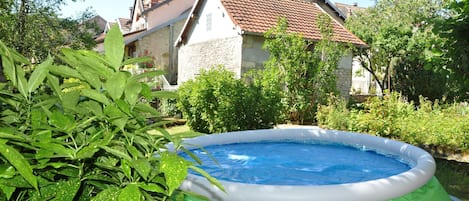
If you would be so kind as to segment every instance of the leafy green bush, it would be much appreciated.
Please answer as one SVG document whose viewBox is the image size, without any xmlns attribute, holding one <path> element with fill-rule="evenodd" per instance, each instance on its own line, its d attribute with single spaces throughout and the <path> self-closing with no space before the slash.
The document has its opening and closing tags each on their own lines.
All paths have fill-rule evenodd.
<svg viewBox="0 0 469 201">
<path fill-rule="evenodd" d="M 277 86 L 277 90 L 282 92 L 283 111 L 288 120 L 301 123 L 305 121 L 313 121 L 316 113 L 317 105 L 326 103 L 327 94 L 332 93 L 337 93 L 336 82 L 336 71 L 341 57 L 348 51 L 343 44 L 340 44 L 331 40 L 333 36 L 330 17 L 326 15 L 319 15 L 317 19 L 319 23 L 319 27 L 322 39 L 318 41 L 307 41 L 301 34 L 288 32 L 288 21 L 284 18 L 279 18 L 277 26 L 268 30 L 264 36 L 266 39 L 263 48 L 270 53 L 269 59 L 265 62 L 263 73 L 267 75 L 262 77 L 264 85 Z"/>
<path fill-rule="evenodd" d="M 161 115 L 168 117 L 175 117 L 181 114 L 181 112 L 177 107 L 177 99 L 173 98 L 163 98 L 165 99 L 160 99 L 158 110 L 163 114 Z"/>
<path fill-rule="evenodd" d="M 465 104 L 458 103 L 450 104 L 440 104 L 438 101 L 432 102 L 422 98 L 417 109 L 412 102 L 407 102 L 397 93 L 392 93 L 388 96 L 385 96 L 382 100 L 376 97 L 369 100 L 363 104 L 364 109 L 361 110 L 355 109 L 350 110 L 346 108 L 346 102 L 331 98 L 328 105 L 320 106 L 317 116 L 320 126 L 328 128 L 346 130 L 357 132 L 366 133 L 398 139 L 410 143 L 418 145 L 428 145 L 457 150 L 469 150 L 469 107 Z"/>
<path fill-rule="evenodd" d="M 318 111 L 316 117 L 319 126 L 326 128 L 344 130 L 348 129 L 349 117 L 350 113 L 347 107 L 346 101 L 337 97 L 332 94 L 330 94 L 327 101 L 327 105 L 318 105 Z"/>
<path fill-rule="evenodd" d="M 206 133 L 213 133 L 262 128 L 270 128 L 279 121 L 280 113 L 280 99 L 266 91 L 256 84 L 247 85 L 241 80 L 234 78 L 234 73 L 222 67 L 217 67 L 207 71 L 203 71 L 195 80 L 188 81 L 182 84 L 178 91 L 179 99 L 177 104 L 186 119 L 189 126 L 196 131 Z"/>
<path fill-rule="evenodd" d="M 151 91 L 147 84 L 139 82 L 142 78 L 155 76 L 162 73 L 157 71 L 134 76 L 119 69 L 125 64 L 145 61 L 145 59 L 133 59 L 122 62 L 124 53 L 122 35 L 116 25 L 109 31 L 105 41 L 105 56 L 91 51 L 63 49 L 60 58 L 63 65 L 56 65 L 51 57 L 39 65 L 31 65 L 27 59 L 0 43 L 0 53 L 5 74 L 9 82 L 0 85 L 0 200 L 167 200 L 174 194 L 190 168 L 201 171 L 173 152 L 165 151 L 165 143 L 172 140 L 178 148 L 184 149 L 179 145 L 180 140 L 174 138 L 156 124 L 148 124 L 148 119 L 159 118 L 159 113 L 142 99 L 151 100 L 165 93 Z M 25 75 L 24 67 L 32 69 L 31 74 Z M 157 130 L 159 133 L 149 134 L 149 130 Z M 65 82 L 71 78 L 78 80 L 73 82 Z"/>
</svg>

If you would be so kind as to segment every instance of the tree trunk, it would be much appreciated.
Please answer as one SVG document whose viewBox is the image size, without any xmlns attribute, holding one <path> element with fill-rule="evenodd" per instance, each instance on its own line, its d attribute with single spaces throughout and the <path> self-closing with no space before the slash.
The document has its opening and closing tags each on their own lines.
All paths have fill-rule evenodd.
<svg viewBox="0 0 469 201">
<path fill-rule="evenodd" d="M 0 82 L 6 82 L 6 77 L 4 76 L 3 67 L 2 60 L 2 56 L 0 56 Z"/>
</svg>

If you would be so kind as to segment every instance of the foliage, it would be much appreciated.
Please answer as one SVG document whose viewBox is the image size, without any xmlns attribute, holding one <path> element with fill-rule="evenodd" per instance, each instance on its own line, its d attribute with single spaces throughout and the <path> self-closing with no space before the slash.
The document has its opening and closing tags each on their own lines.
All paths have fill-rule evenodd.
<svg viewBox="0 0 469 201">
<path fill-rule="evenodd" d="M 178 90 L 179 98 L 177 105 L 187 120 L 188 125 L 195 131 L 206 133 L 213 133 L 253 129 L 264 128 L 270 128 L 279 121 L 279 100 L 274 96 L 269 96 L 270 92 L 262 89 L 258 86 L 254 84 L 247 85 L 241 80 L 235 78 L 233 72 L 229 71 L 222 67 L 218 66 L 207 71 L 202 71 L 200 75 L 194 80 L 188 81 L 182 84 Z"/>
<path fill-rule="evenodd" d="M 443 65 L 440 61 L 425 59 L 429 51 L 424 51 L 440 44 L 444 41 L 430 30 L 433 28 L 432 19 L 441 18 L 442 4 L 444 3 L 440 0 L 427 0 L 405 1 L 383 0 L 377 2 L 376 6 L 369 8 L 362 12 L 357 12 L 346 21 L 347 28 L 369 45 L 369 49 L 355 49 L 355 53 L 358 57 L 361 64 L 373 77 L 377 82 L 382 90 L 396 90 L 413 100 L 418 101 L 418 96 L 421 95 L 435 99 L 444 95 L 448 95 L 447 77 L 436 71 L 431 71 L 431 67 Z M 437 85 L 441 87 L 426 87 Z"/>
<path fill-rule="evenodd" d="M 326 128 L 336 129 L 341 130 L 346 130 L 348 127 L 348 117 L 350 112 L 347 107 L 346 101 L 332 94 L 330 94 L 327 101 L 327 104 L 323 105 L 318 105 L 318 111 L 316 115 L 316 118 L 319 126 Z"/>
<path fill-rule="evenodd" d="M 117 26 L 112 26 L 105 40 L 105 54 L 101 55 L 92 51 L 63 49 L 59 58 L 64 65 L 55 64 L 51 57 L 39 65 L 30 64 L 26 58 L 0 42 L 0 51 L 5 73 L 9 79 L 9 83 L 3 83 L 0 88 L 0 200 L 168 200 L 185 177 L 189 168 L 200 170 L 173 152 L 166 151 L 164 144 L 171 140 L 177 149 L 182 149 L 181 140 L 170 135 L 159 127 L 165 122 L 148 123 L 148 119 L 158 119 L 159 113 L 146 102 L 163 94 L 159 92 L 151 92 L 147 84 L 138 81 L 143 78 L 155 76 L 162 73 L 157 71 L 134 75 L 120 69 L 126 64 L 146 61 L 142 59 L 134 59 L 123 61 L 123 38 Z M 24 72 L 26 68 L 33 69 L 29 75 Z M 157 130 L 157 133 L 149 134 L 149 130 Z M 210 176 L 210 181 L 219 186 Z M 74 78 L 74 82 L 65 81 Z"/>
<path fill-rule="evenodd" d="M 161 112 L 163 116 L 172 117 L 174 117 L 181 113 L 181 111 L 177 108 L 176 103 L 177 105 L 177 99 L 160 99 L 159 107 L 158 108 L 160 112 Z"/>
<path fill-rule="evenodd" d="M 458 1 L 454 0 L 451 0 L 447 7 L 448 12 L 446 14 L 447 18 L 438 18 L 434 20 L 435 26 L 433 31 L 445 39 L 444 43 L 429 49 L 432 51 L 428 51 L 427 59 L 431 61 L 435 60 L 444 63 L 445 65 L 434 66 L 433 70 L 440 72 L 449 77 L 455 87 L 456 94 L 458 95 L 461 100 L 469 100 L 469 49 L 467 48 L 469 45 L 469 39 L 467 36 L 469 29 L 469 0 L 463 0 Z"/>
<path fill-rule="evenodd" d="M 319 125 L 328 128 L 346 130 L 357 132 L 366 133 L 393 138 L 418 145 L 428 145 L 435 146 L 457 150 L 469 150 L 469 119 L 469 105 L 463 103 L 441 104 L 437 101 L 432 102 L 425 98 L 421 97 L 419 103 L 419 107 L 415 110 L 414 103 L 405 101 L 399 93 L 392 93 L 382 99 L 377 98 L 371 98 L 363 104 L 363 110 L 355 109 L 347 110 L 344 102 L 336 102 L 332 98 L 328 105 L 320 106 L 318 114 Z"/>
<path fill-rule="evenodd" d="M 0 38 L 7 46 L 12 47 L 27 58 L 35 62 L 39 62 L 43 61 L 47 58 L 48 54 L 52 54 L 56 55 L 62 47 L 68 47 L 76 49 L 90 49 L 95 46 L 92 33 L 86 30 L 95 28 L 93 24 L 85 23 L 79 24 L 90 18 L 90 13 L 85 12 L 79 20 L 69 18 L 61 19 L 58 15 L 58 10 L 60 6 L 66 3 L 65 0 L 8 0 L 2 2 L 0 8 Z"/>
<path fill-rule="evenodd" d="M 323 39 L 315 42 L 305 40 L 300 34 L 287 32 L 288 24 L 286 18 L 280 18 L 277 26 L 272 28 L 266 32 L 264 47 L 270 54 L 269 60 L 266 61 L 263 79 L 262 82 L 264 86 L 273 87 L 282 92 L 287 118 L 293 121 L 313 120 L 317 103 L 323 103 L 327 94 L 332 92 L 336 92 L 336 77 L 335 72 L 341 57 L 347 51 L 339 44 L 331 41 L 332 34 L 330 17 L 321 14 L 318 19 L 320 23 L 321 32 Z"/>
</svg>

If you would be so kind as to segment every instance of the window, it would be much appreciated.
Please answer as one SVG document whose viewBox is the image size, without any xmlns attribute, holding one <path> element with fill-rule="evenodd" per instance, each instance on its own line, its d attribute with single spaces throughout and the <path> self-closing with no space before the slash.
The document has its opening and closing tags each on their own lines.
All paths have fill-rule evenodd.
<svg viewBox="0 0 469 201">
<path fill-rule="evenodd" d="M 212 30 L 212 13 L 210 13 L 206 15 L 206 31 L 208 32 Z"/>
</svg>

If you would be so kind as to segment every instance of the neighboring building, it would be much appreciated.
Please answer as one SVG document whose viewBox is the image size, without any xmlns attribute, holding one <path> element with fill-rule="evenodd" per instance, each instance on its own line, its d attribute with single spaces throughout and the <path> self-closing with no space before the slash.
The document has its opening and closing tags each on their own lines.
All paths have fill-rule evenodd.
<svg viewBox="0 0 469 201">
<path fill-rule="evenodd" d="M 176 44 L 179 49 L 178 70 L 178 85 L 197 76 L 201 69 L 205 69 L 215 65 L 223 65 L 234 72 L 239 77 L 250 69 L 255 68 L 261 68 L 270 55 L 262 47 L 264 40 L 263 34 L 269 29 L 277 25 L 278 17 L 282 16 L 287 18 L 289 25 L 288 31 L 302 33 L 304 37 L 310 40 L 320 40 L 321 36 L 316 19 L 319 14 L 326 13 L 332 18 L 333 41 L 351 43 L 357 46 L 367 46 L 364 42 L 343 27 L 343 18 L 338 14 L 342 12 L 325 1 L 274 0 L 197 0 L 184 26 Z M 351 85 L 352 69 L 352 55 L 350 54 L 342 59 L 337 70 L 338 80 L 338 88 L 343 96 L 348 97 Z"/>
<path fill-rule="evenodd" d="M 106 31 L 107 21 L 99 15 L 97 15 L 89 19 L 82 23 L 82 26 L 86 28 L 87 30 L 87 32 L 91 33 L 94 35 L 94 39 L 98 38 L 100 36 Z"/>
<path fill-rule="evenodd" d="M 365 69 L 361 65 L 358 57 L 354 57 L 352 67 L 352 81 L 351 94 L 364 95 L 368 95 L 381 94 L 381 91 L 376 81 L 374 81 L 372 75 Z M 336 7 L 342 11 L 345 14 L 346 18 L 352 16 L 356 13 L 365 11 L 366 9 L 365 7 L 361 7 L 356 3 L 351 5 L 340 3 L 336 3 Z"/>
<path fill-rule="evenodd" d="M 126 48 L 126 55 L 130 57 L 145 56 L 149 56 L 153 58 L 153 66 L 144 66 L 147 67 L 155 67 L 159 69 L 164 70 L 166 74 L 163 80 L 166 89 L 167 88 L 177 84 L 177 72 L 178 52 L 174 45 L 175 42 L 181 31 L 193 5 L 196 0 L 172 0 L 148 1 L 136 0 L 135 5 L 142 5 L 145 10 L 134 9 L 133 13 L 141 13 L 138 15 L 133 15 L 134 17 L 133 22 L 138 24 L 138 26 L 132 25 L 132 31 L 146 30 L 131 37 L 126 38 L 125 42 Z"/>
<path fill-rule="evenodd" d="M 345 18 L 347 18 L 353 15 L 353 13 L 360 12 L 366 10 L 366 9 L 367 8 L 358 6 L 358 3 L 353 3 L 352 5 L 340 3 L 335 3 L 336 8 L 337 8 L 344 14 Z"/>
</svg>

